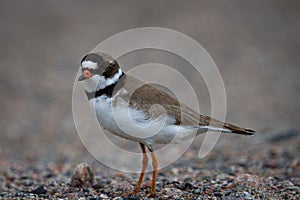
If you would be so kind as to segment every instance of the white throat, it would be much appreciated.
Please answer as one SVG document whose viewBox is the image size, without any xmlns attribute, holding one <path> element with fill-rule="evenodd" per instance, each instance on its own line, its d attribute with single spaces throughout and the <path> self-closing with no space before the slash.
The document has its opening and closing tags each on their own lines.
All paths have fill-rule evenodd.
<svg viewBox="0 0 300 200">
<path fill-rule="evenodd" d="M 111 78 L 106 78 L 97 74 L 86 80 L 84 80 L 84 85 L 85 91 L 91 93 L 91 92 L 95 92 L 99 90 L 103 89 L 106 87 L 116 83 L 118 81 L 122 74 L 123 73 L 121 69 L 119 68 L 117 73 Z"/>
</svg>

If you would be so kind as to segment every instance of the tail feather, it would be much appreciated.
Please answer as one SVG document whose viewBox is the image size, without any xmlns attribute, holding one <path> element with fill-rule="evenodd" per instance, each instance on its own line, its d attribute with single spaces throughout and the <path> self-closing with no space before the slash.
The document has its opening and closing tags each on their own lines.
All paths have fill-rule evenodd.
<svg viewBox="0 0 300 200">
<path fill-rule="evenodd" d="M 200 128 L 207 131 L 207 130 L 210 131 L 221 131 L 225 133 L 232 133 L 246 135 L 255 135 L 255 131 L 250 129 L 242 128 L 241 127 L 235 128 L 230 127 L 230 128 L 227 126 L 223 126 L 223 128 L 209 126 L 206 126 L 202 127 L 197 127 Z M 204 132 L 206 131 L 203 131 L 200 133 Z"/>
<path fill-rule="evenodd" d="M 210 126 L 209 124 L 208 129 L 209 130 L 215 131 L 214 130 L 220 131 L 220 128 L 222 132 L 232 133 L 246 135 L 255 135 L 255 131 L 251 129 L 243 128 L 233 124 L 225 122 L 225 123 L 222 122 L 218 120 L 211 118 L 209 118 L 210 122 Z"/>
<path fill-rule="evenodd" d="M 247 135 L 253 135 L 251 136 L 255 135 L 255 131 L 250 129 L 244 129 L 240 130 L 231 130 L 232 133 L 240 134 Z"/>
<path fill-rule="evenodd" d="M 251 129 L 243 128 L 232 124 L 226 123 L 224 125 L 224 129 L 226 129 L 230 131 L 232 133 L 247 135 L 255 135 L 255 131 Z"/>
</svg>

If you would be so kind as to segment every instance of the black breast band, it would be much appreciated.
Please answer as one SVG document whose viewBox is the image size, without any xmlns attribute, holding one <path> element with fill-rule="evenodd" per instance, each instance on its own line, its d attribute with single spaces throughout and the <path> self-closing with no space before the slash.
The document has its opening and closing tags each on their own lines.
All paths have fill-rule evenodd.
<svg viewBox="0 0 300 200">
<path fill-rule="evenodd" d="M 99 97 L 100 96 L 105 95 L 110 98 L 111 96 L 112 98 L 113 92 L 117 92 L 116 91 L 114 91 L 115 87 L 120 80 L 124 78 L 123 76 L 124 74 L 123 72 L 119 78 L 119 80 L 115 83 L 106 87 L 95 92 L 85 92 L 88 98 L 88 100 Z M 118 88 L 115 89 L 118 90 L 124 85 L 124 81 L 122 80 L 120 84 L 122 85 L 119 86 L 118 84 Z"/>
</svg>

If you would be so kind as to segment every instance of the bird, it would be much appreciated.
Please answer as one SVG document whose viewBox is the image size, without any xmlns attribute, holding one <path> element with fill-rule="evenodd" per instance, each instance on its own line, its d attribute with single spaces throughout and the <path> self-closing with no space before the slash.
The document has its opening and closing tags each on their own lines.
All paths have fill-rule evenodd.
<svg viewBox="0 0 300 200">
<path fill-rule="evenodd" d="M 80 62 L 81 73 L 78 80 L 83 82 L 85 92 L 91 107 L 95 110 L 97 119 L 101 126 L 106 130 L 122 138 L 139 143 L 143 155 L 142 162 L 142 167 L 139 178 L 135 187 L 129 194 L 139 195 L 141 186 L 149 160 L 147 154 L 147 150 L 149 151 L 152 159 L 152 165 L 153 169 L 152 174 L 151 188 L 148 196 L 156 196 L 156 179 L 158 171 L 158 160 L 153 145 L 158 144 L 179 143 L 190 139 L 202 133 L 209 131 L 219 131 L 244 135 L 254 135 L 256 131 L 249 129 L 240 127 L 236 125 L 220 121 L 199 113 L 180 102 L 173 96 L 169 93 L 153 85 L 144 83 L 140 80 L 124 72 L 115 58 L 103 52 L 93 52 L 85 55 Z M 147 135 L 152 130 L 158 130 L 157 133 L 152 135 Z M 146 125 L 145 129 L 140 125 Z M 141 132 L 147 132 L 146 136 Z M 129 134 L 133 132 L 136 134 Z"/>
</svg>

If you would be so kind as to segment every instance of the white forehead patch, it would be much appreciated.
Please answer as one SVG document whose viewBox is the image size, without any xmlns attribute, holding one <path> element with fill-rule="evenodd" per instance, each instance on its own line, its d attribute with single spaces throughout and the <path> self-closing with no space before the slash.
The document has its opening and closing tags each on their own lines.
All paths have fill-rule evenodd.
<svg viewBox="0 0 300 200">
<path fill-rule="evenodd" d="M 83 61 L 82 64 L 82 68 L 87 69 L 85 68 L 92 69 L 97 69 L 98 68 L 98 64 L 92 61 Z"/>
</svg>

